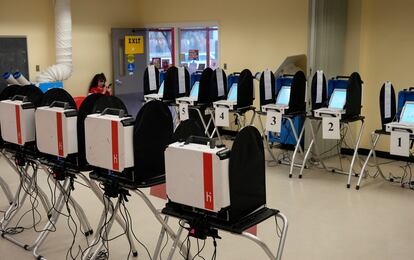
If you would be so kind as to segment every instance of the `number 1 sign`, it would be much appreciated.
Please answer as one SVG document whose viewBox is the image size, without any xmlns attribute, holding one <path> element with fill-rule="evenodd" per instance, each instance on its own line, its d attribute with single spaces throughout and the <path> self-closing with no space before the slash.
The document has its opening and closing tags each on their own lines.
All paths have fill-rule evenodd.
<svg viewBox="0 0 414 260">
<path fill-rule="evenodd" d="M 390 146 L 390 154 L 408 157 L 409 155 L 409 133 L 407 132 L 395 131 L 391 131 Z"/>
</svg>

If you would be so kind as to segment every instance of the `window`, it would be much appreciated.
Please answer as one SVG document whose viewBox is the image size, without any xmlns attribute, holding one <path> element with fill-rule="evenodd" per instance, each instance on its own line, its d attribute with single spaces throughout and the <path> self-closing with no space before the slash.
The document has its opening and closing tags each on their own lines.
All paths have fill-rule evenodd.
<svg viewBox="0 0 414 260">
<path fill-rule="evenodd" d="M 181 28 L 179 33 L 180 37 L 179 43 L 180 47 L 180 64 L 187 66 L 190 72 L 191 73 L 198 69 L 203 69 L 206 67 L 216 68 L 218 65 L 218 31 L 217 27 L 208 27 L 206 28 Z"/>
<path fill-rule="evenodd" d="M 153 28 L 148 31 L 148 49 L 149 53 L 148 58 L 148 63 L 156 65 L 158 68 L 166 70 L 170 65 L 183 65 L 188 67 L 190 74 L 197 70 L 201 70 L 207 67 L 214 69 L 218 67 L 219 63 L 218 59 L 219 55 L 218 38 L 218 27 L 185 27 L 183 28 Z M 177 41 L 175 41 L 175 36 L 178 32 L 179 37 Z M 175 52 L 178 48 L 179 51 Z"/>
<path fill-rule="evenodd" d="M 158 68 L 167 69 L 171 65 L 175 65 L 174 50 L 174 29 L 152 29 L 148 31 L 149 51 L 148 59 L 149 64 L 155 64 Z"/>
</svg>

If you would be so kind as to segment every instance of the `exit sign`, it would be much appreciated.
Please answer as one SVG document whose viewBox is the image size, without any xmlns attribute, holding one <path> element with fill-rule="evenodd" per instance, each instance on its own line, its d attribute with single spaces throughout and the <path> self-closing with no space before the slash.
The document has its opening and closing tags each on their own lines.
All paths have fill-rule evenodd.
<svg viewBox="0 0 414 260">
<path fill-rule="evenodd" d="M 144 53 L 144 37 L 142 36 L 125 36 L 125 54 L 140 54 Z"/>
</svg>

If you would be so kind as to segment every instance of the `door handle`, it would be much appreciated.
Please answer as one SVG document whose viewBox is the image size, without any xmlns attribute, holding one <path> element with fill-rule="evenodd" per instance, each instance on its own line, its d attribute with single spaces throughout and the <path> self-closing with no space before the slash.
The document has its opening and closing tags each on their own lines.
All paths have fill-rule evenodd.
<svg viewBox="0 0 414 260">
<path fill-rule="evenodd" d="M 115 81 L 115 85 L 118 86 L 122 85 L 123 83 L 121 80 L 117 79 Z"/>
</svg>

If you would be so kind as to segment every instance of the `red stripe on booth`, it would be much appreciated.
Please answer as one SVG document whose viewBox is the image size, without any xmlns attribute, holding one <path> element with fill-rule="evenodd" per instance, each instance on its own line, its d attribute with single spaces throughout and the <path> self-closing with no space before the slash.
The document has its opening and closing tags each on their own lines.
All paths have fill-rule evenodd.
<svg viewBox="0 0 414 260">
<path fill-rule="evenodd" d="M 212 154 L 207 153 L 203 153 L 203 164 L 204 184 L 204 205 L 205 209 L 214 210 L 214 201 L 213 182 L 213 175 L 212 158 Z"/>
<path fill-rule="evenodd" d="M 112 141 L 112 166 L 113 170 L 118 171 L 119 169 L 119 157 L 118 138 L 118 122 L 116 121 L 111 121 L 111 125 Z"/>
<path fill-rule="evenodd" d="M 64 157 L 63 139 L 63 135 L 62 118 L 62 113 L 58 112 L 56 114 L 57 133 L 57 139 L 58 151 L 58 155 L 62 157 L 63 155 Z"/>
<path fill-rule="evenodd" d="M 22 145 L 22 141 L 21 124 L 20 111 L 20 107 L 19 105 L 15 105 L 16 124 L 17 136 L 17 140 L 18 144 Z"/>
</svg>

